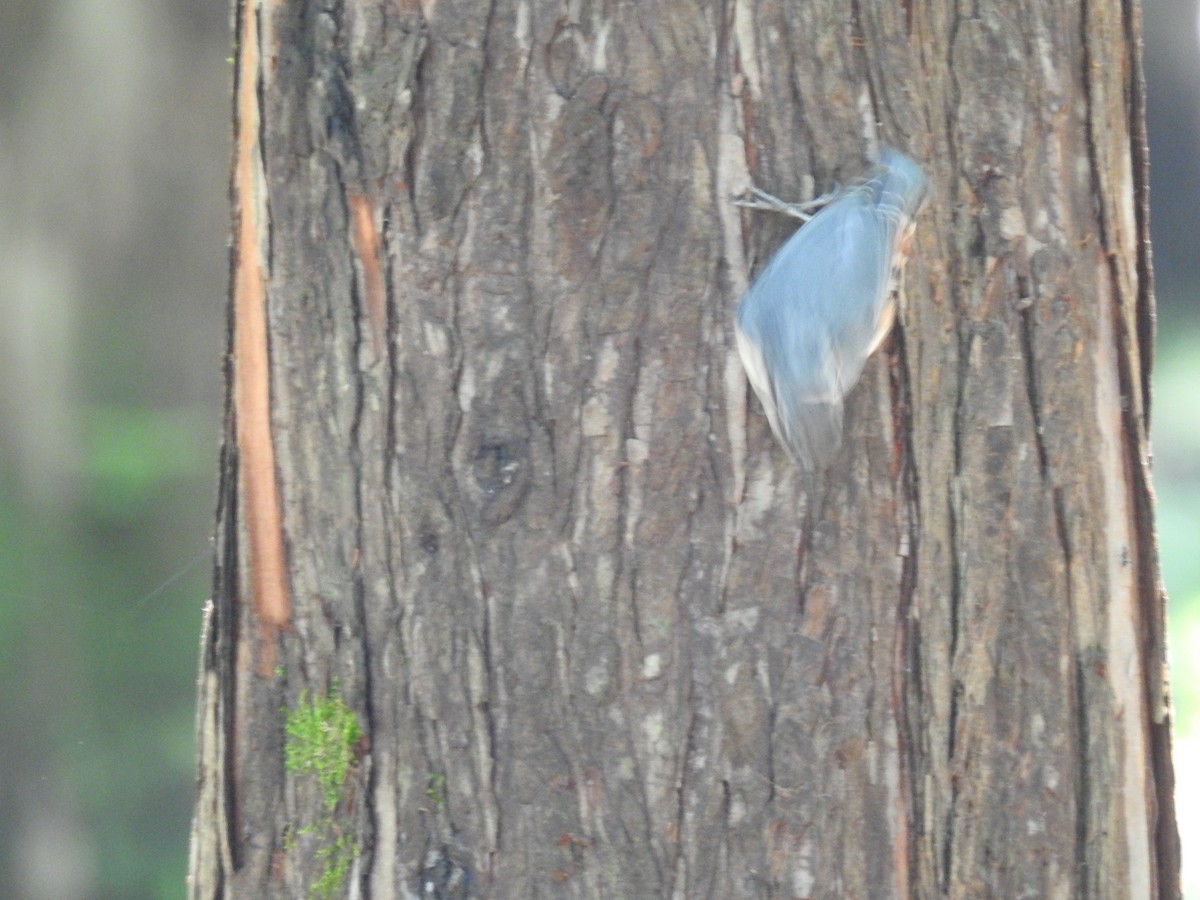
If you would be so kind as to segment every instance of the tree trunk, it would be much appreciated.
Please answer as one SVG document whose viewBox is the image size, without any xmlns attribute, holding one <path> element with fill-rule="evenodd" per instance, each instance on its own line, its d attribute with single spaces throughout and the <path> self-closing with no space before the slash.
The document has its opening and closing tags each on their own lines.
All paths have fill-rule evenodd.
<svg viewBox="0 0 1200 900">
<path fill-rule="evenodd" d="M 200 771 L 190 879 L 193 897 L 1175 897 L 1179 892 L 1163 626 L 1147 449 L 1153 319 L 1137 4 L 1105 1 L 987 5 L 974 17 L 940 3 L 476 3 L 463 0 L 319 5 L 238 2 L 229 386 L 213 600 L 204 623 L 199 702 Z M 731 318 L 741 291 L 795 225 L 728 203 L 749 181 L 797 200 L 855 176 L 880 141 L 912 154 L 931 176 L 935 197 L 919 220 L 899 324 L 847 400 L 845 443 L 811 503 L 750 393 L 734 349 Z"/>
</svg>

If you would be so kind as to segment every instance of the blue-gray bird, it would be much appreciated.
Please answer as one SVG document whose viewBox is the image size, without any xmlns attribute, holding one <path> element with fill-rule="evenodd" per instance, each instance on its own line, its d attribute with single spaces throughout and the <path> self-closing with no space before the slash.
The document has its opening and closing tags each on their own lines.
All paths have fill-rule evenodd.
<svg viewBox="0 0 1200 900">
<path fill-rule="evenodd" d="M 786 212 L 807 221 L 777 252 L 741 299 L 736 322 L 737 346 L 748 378 L 762 404 L 775 435 L 808 479 L 834 456 L 841 442 L 843 399 L 857 381 L 868 357 L 880 344 L 892 326 L 900 275 L 911 244 L 916 217 L 928 198 L 930 184 L 921 169 L 908 157 L 885 147 L 877 164 L 852 186 L 834 191 L 830 200 L 812 216 L 805 212 L 826 198 L 804 205 L 787 204 L 753 187 L 754 201 L 738 201 L 740 205 Z"/>
</svg>

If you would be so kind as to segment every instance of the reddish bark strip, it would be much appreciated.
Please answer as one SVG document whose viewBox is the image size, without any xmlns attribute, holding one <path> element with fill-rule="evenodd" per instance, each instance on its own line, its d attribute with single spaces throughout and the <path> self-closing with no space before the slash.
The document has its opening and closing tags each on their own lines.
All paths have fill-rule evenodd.
<svg viewBox="0 0 1200 900">
<path fill-rule="evenodd" d="M 371 203 L 366 195 L 351 193 L 348 198 L 352 220 L 354 247 L 361 263 L 365 300 L 370 320 L 372 344 L 376 360 L 382 356 L 383 340 L 386 333 L 386 321 L 383 282 L 379 254 L 379 232 L 375 225 Z"/>
<path fill-rule="evenodd" d="M 258 143 L 259 123 L 255 73 L 259 72 L 258 18 L 252 9 L 247 8 L 241 22 L 236 149 L 234 177 L 237 207 L 234 294 L 234 384 L 242 492 L 245 499 L 251 589 L 255 613 L 260 623 L 261 652 L 260 671 L 267 676 L 274 669 L 277 652 L 275 631 L 289 622 L 291 612 L 284 553 L 280 505 L 270 420 L 270 374 L 266 320 L 266 290 L 258 237 L 261 224 L 257 199 L 262 189 Z"/>
</svg>

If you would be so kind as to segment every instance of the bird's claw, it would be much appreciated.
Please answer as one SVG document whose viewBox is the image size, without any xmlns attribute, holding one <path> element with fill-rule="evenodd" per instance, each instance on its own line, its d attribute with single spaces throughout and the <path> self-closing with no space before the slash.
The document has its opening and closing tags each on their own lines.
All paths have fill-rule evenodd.
<svg viewBox="0 0 1200 900">
<path fill-rule="evenodd" d="M 836 198 L 841 189 L 839 184 L 835 183 L 832 190 L 814 199 L 799 203 L 789 203 L 761 189 L 751 182 L 742 197 L 734 197 L 732 203 L 744 208 L 777 212 L 797 218 L 804 222 L 808 222 L 819 208 L 826 205 Z"/>
</svg>

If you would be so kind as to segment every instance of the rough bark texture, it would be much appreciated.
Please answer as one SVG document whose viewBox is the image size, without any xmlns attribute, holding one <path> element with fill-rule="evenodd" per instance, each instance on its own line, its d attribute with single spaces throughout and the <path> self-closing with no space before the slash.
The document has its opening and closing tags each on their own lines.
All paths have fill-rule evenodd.
<svg viewBox="0 0 1200 900">
<path fill-rule="evenodd" d="M 377 897 L 1170 897 L 1178 894 L 1163 626 L 1147 462 L 1152 316 L 1137 7 L 1114 0 L 988 4 L 970 11 L 945 2 L 481 3 L 458 0 L 320 5 L 239 0 L 230 388 L 214 598 L 204 628 L 200 689 L 200 770 L 191 880 L 193 897 L 304 896 L 328 868 L 335 836 L 352 849 L 333 893 Z M 912 153 L 930 173 L 937 195 L 919 223 L 900 323 L 849 399 L 844 447 L 811 508 L 748 389 L 732 345 L 731 316 L 747 280 L 794 226 L 728 204 L 750 177 L 779 195 L 802 198 L 854 175 L 878 140 Z M 309 695 L 343 697 L 366 732 L 330 813 L 315 779 L 284 769 L 285 720 Z M 247 403 L 269 391 L 271 421 L 247 421 Z"/>
</svg>

